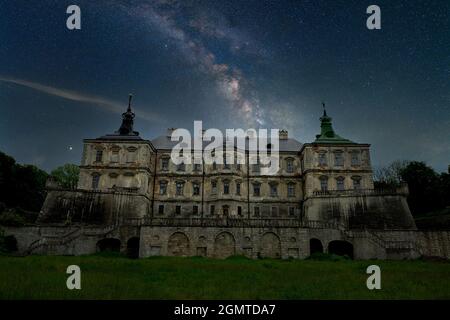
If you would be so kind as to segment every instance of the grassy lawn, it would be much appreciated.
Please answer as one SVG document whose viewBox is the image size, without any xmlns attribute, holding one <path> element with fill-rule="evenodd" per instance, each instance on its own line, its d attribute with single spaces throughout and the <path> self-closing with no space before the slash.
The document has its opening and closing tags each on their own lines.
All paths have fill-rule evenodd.
<svg viewBox="0 0 450 320">
<path fill-rule="evenodd" d="M 133 260 L 121 256 L 101 255 L 75 257 L 53 256 L 8 257 L 0 255 L 0 299 L 450 299 L 450 262 L 400 261 L 364 261 L 264 260 L 250 260 L 235 257 L 224 260 L 217 260 L 202 258 L 189 258 L 161 257 Z M 366 267 L 372 264 L 380 265 L 382 289 L 369 291 L 366 287 Z M 66 285 L 66 267 L 72 264 L 80 265 L 82 290 L 67 290 Z"/>
</svg>

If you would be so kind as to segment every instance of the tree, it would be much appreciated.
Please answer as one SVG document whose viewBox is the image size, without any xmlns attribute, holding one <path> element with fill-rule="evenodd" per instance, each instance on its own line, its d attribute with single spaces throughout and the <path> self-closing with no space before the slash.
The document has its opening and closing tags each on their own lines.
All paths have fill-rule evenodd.
<svg viewBox="0 0 450 320">
<path fill-rule="evenodd" d="M 64 165 L 59 167 L 55 169 L 51 172 L 51 176 L 55 178 L 55 179 L 63 188 L 70 189 L 76 189 L 78 183 L 79 175 L 80 170 L 78 166 L 73 164 L 66 164 Z"/>
<path fill-rule="evenodd" d="M 398 160 L 393 162 L 389 165 L 375 170 L 374 177 L 374 182 L 376 187 L 383 187 L 387 188 L 398 187 L 402 181 L 401 172 L 410 162 Z"/>
<path fill-rule="evenodd" d="M 445 200 L 441 196 L 441 186 L 440 175 L 435 172 L 431 167 L 429 167 L 423 162 L 411 161 L 405 168 L 401 169 L 400 173 L 401 179 L 408 184 L 409 190 L 408 203 L 413 214 L 418 215 L 428 212 L 443 208 Z"/>
</svg>

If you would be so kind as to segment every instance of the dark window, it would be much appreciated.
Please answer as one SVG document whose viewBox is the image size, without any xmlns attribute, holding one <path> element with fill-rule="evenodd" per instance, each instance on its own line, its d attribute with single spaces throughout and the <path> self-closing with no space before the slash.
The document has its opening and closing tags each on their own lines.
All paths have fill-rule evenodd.
<svg viewBox="0 0 450 320">
<path fill-rule="evenodd" d="M 270 187 L 270 195 L 274 197 L 275 196 L 277 196 L 277 185 L 275 184 L 271 184 Z"/>
<path fill-rule="evenodd" d="M 200 193 L 200 185 L 198 183 L 194 183 L 193 186 L 193 195 L 199 195 Z"/>
<path fill-rule="evenodd" d="M 224 207 L 223 205 L 223 214 L 224 216 L 228 216 L 229 212 L 229 208 L 226 204 Z"/>
<path fill-rule="evenodd" d="M 160 184 L 160 195 L 165 195 L 167 191 L 167 182 L 163 181 L 161 181 Z"/>
<path fill-rule="evenodd" d="M 215 207 L 216 206 L 212 205 L 210 207 L 210 214 L 213 215 L 214 215 L 215 211 Z"/>
<path fill-rule="evenodd" d="M 361 188 L 361 177 L 352 177 L 353 183 L 353 188 L 356 190 L 360 190 Z"/>
<path fill-rule="evenodd" d="M 295 185 L 294 183 L 290 183 L 289 185 L 288 183 L 288 197 L 294 197 L 295 195 Z"/>
<path fill-rule="evenodd" d="M 320 154 L 319 152 L 319 165 L 321 166 L 325 166 L 327 165 L 326 154 L 325 152 L 321 152 Z"/>
<path fill-rule="evenodd" d="M 242 208 L 243 207 L 239 206 L 237 208 L 237 214 L 240 216 L 242 216 Z"/>
<path fill-rule="evenodd" d="M 181 214 L 181 206 L 177 205 L 176 208 L 176 214 L 179 215 Z"/>
<path fill-rule="evenodd" d="M 183 193 L 184 183 L 182 182 L 177 182 L 176 185 L 176 195 L 183 195 Z"/>
<path fill-rule="evenodd" d="M 97 188 L 98 190 L 99 185 L 100 175 L 98 174 L 94 174 L 92 177 L 92 189 L 96 190 Z"/>
<path fill-rule="evenodd" d="M 360 165 L 360 161 L 359 152 L 355 151 L 351 153 L 351 164 L 352 166 L 356 166 Z"/>
<path fill-rule="evenodd" d="M 212 181 L 211 184 L 212 188 L 212 192 L 213 194 L 217 193 L 217 183 L 216 181 Z"/>
<path fill-rule="evenodd" d="M 260 196 L 260 184 L 254 184 L 253 187 L 253 195 L 256 196 Z"/>
<path fill-rule="evenodd" d="M 289 216 L 294 216 L 295 214 L 295 207 L 289 207 Z"/>
<path fill-rule="evenodd" d="M 278 207 L 273 206 L 272 208 L 271 206 L 271 213 L 272 217 L 277 217 L 278 215 Z"/>
<path fill-rule="evenodd" d="M 336 151 L 334 154 L 334 158 L 335 166 L 342 166 L 344 165 L 344 161 L 343 154 L 341 151 Z"/>
<path fill-rule="evenodd" d="M 328 191 L 328 177 L 324 176 L 323 176 L 321 177 L 320 178 L 320 183 L 321 191 Z"/>
<path fill-rule="evenodd" d="M 158 209 L 158 213 L 162 215 L 163 213 L 164 215 L 164 205 L 159 205 Z"/>
<path fill-rule="evenodd" d="M 198 172 L 199 170 L 200 172 L 201 168 L 200 164 L 194 164 L 194 171 Z"/>
<path fill-rule="evenodd" d="M 258 207 L 254 207 L 254 215 L 255 217 L 259 217 L 260 215 L 260 208 Z"/>
<path fill-rule="evenodd" d="M 162 170 L 166 170 L 164 171 L 168 170 L 169 166 L 169 159 L 167 158 L 163 158 L 161 161 L 161 166 Z"/>
<path fill-rule="evenodd" d="M 229 188 L 230 190 L 229 186 L 229 182 L 224 182 L 224 194 L 229 194 Z"/>
<path fill-rule="evenodd" d="M 241 184 L 240 183 L 236 183 L 236 195 L 240 195 L 241 191 Z"/>
<path fill-rule="evenodd" d="M 339 191 L 343 191 L 345 190 L 344 181 L 344 177 L 338 177 L 336 180 L 337 186 L 337 190 Z"/>
<path fill-rule="evenodd" d="M 103 151 L 101 150 L 97 150 L 96 153 L 96 160 L 94 161 L 98 162 L 102 162 L 103 155 Z"/>
<path fill-rule="evenodd" d="M 193 207 L 193 214 L 196 215 L 198 214 L 198 207 L 199 206 L 195 205 Z"/>
<path fill-rule="evenodd" d="M 294 170 L 293 159 L 287 159 L 287 172 L 290 173 L 294 172 Z"/>
</svg>

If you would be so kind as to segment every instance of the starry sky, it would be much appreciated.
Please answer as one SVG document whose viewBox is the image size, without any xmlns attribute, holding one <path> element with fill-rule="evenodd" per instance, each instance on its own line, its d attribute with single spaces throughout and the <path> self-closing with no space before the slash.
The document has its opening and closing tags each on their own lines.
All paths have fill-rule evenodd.
<svg viewBox="0 0 450 320">
<path fill-rule="evenodd" d="M 0 150 L 15 157 L 20 163 L 34 164 L 48 171 L 65 163 L 80 163 L 83 138 L 95 138 L 118 129 L 130 93 L 134 93 L 133 104 L 136 113 L 135 126 L 143 138 L 150 139 L 165 133 L 168 126 L 192 129 L 194 120 L 202 120 L 204 128 L 276 128 L 289 130 L 289 136 L 303 142 L 311 142 L 320 130 L 321 102 L 325 101 L 337 134 L 354 141 L 372 144 L 372 161 L 375 168 L 397 160 L 421 160 L 440 171 L 446 171 L 450 161 L 450 1 L 348 0 L 277 0 L 220 0 L 196 1 L 158 0 L 154 1 L 0 0 Z M 81 30 L 68 30 L 66 8 L 73 3 L 81 8 Z M 381 8 L 381 30 L 368 30 L 366 8 L 374 3 Z"/>
</svg>

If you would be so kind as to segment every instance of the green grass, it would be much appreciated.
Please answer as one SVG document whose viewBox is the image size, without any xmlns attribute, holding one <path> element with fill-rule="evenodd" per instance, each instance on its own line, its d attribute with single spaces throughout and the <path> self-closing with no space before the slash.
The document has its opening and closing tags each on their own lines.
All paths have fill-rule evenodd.
<svg viewBox="0 0 450 320">
<path fill-rule="evenodd" d="M 357 261 L 334 259 L 336 261 L 318 260 L 249 260 L 242 257 L 235 257 L 224 260 L 216 260 L 196 257 L 190 258 L 161 257 L 133 260 L 117 255 L 110 254 L 74 257 L 56 256 L 0 257 L 0 299 L 450 299 L 450 262 L 414 261 Z M 370 291 L 366 287 L 366 267 L 374 263 L 381 267 L 382 289 Z M 72 264 L 80 265 L 82 290 L 67 290 L 66 285 L 66 267 Z"/>
</svg>

